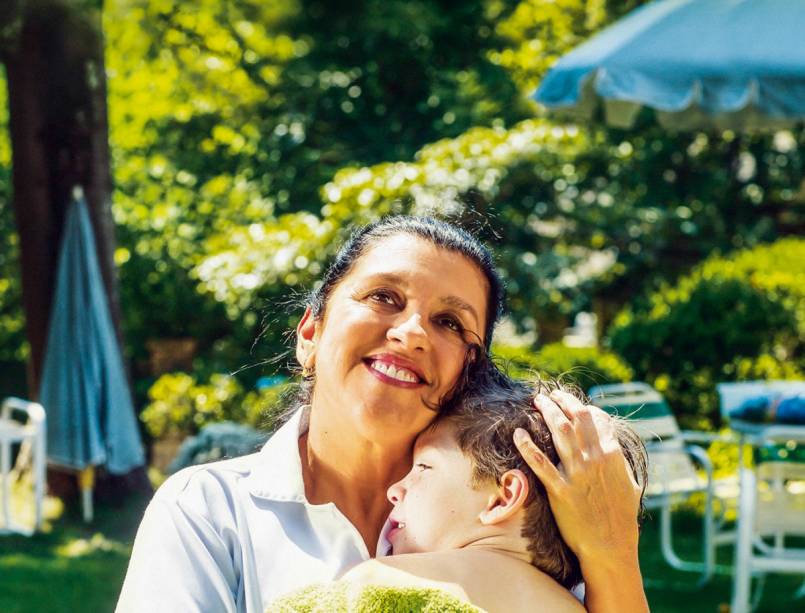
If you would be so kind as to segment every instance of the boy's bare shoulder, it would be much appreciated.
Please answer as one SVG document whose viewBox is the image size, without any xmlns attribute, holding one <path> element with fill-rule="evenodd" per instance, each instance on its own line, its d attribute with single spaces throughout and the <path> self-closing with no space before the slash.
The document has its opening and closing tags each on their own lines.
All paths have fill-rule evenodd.
<svg viewBox="0 0 805 613">
<path fill-rule="evenodd" d="M 377 585 L 393 587 L 415 587 L 440 589 L 445 591 L 465 602 L 470 602 L 468 595 L 457 583 L 438 578 L 431 568 L 418 567 L 411 559 L 402 560 L 399 558 L 411 558 L 422 555 L 426 558 L 431 554 L 413 554 L 406 556 L 392 556 L 365 561 L 349 570 L 340 578 L 351 583 L 361 586 Z M 425 559 L 426 566 L 430 567 L 433 562 Z"/>
<path fill-rule="evenodd" d="M 445 590 L 457 597 L 493 613 L 499 611 L 513 612 L 520 611 L 529 612 L 540 611 L 564 613 L 579 613 L 585 611 L 583 605 L 567 590 L 539 570 L 523 562 L 497 554 L 462 549 L 440 552 L 398 555 L 380 558 L 362 563 L 344 575 L 345 579 L 368 584 L 433 587 Z"/>
</svg>

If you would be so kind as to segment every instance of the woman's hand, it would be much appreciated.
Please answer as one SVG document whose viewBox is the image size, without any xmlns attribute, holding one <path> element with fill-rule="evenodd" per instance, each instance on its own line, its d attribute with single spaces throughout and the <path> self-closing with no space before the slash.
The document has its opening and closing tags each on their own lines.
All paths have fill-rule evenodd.
<svg viewBox="0 0 805 613">
<path fill-rule="evenodd" d="M 550 396 L 538 395 L 533 401 L 550 430 L 561 464 L 557 467 L 541 452 L 524 429 L 515 431 L 515 441 L 521 454 L 545 487 L 552 510 L 563 538 L 579 559 L 587 587 L 587 605 L 590 610 L 602 611 L 619 610 L 647 610 L 640 577 L 637 554 L 638 540 L 638 517 L 642 488 L 636 481 L 618 442 L 612 418 L 599 408 L 584 404 L 573 395 L 555 390 Z M 633 608 L 618 608 L 618 601 L 621 607 L 628 602 Z"/>
<path fill-rule="evenodd" d="M 541 413 L 551 433 L 561 464 L 557 469 L 537 447 L 525 431 L 518 431 L 515 441 L 524 458 L 545 486 L 553 512 L 562 535 L 572 550 L 581 558 L 613 555 L 613 550 L 636 552 L 638 536 L 638 513 L 641 491 L 624 456 L 615 434 L 612 419 L 599 408 L 583 404 L 573 395 L 560 391 L 553 391 L 550 396 L 538 395 L 533 402 Z"/>
</svg>

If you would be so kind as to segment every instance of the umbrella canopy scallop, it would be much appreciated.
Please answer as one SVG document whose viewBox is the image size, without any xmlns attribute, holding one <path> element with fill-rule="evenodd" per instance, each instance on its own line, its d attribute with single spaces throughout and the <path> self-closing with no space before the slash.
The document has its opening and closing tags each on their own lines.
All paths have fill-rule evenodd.
<svg viewBox="0 0 805 613">
<path fill-rule="evenodd" d="M 716 128 L 741 130 L 786 128 L 805 121 L 805 0 L 659 0 L 639 8 L 566 55 L 549 72 L 532 98 L 548 107 L 566 111 L 578 118 L 591 119 L 602 109 L 606 122 L 617 127 L 631 127 L 642 106 L 654 109 L 661 124 L 669 128 L 688 129 Z"/>
</svg>

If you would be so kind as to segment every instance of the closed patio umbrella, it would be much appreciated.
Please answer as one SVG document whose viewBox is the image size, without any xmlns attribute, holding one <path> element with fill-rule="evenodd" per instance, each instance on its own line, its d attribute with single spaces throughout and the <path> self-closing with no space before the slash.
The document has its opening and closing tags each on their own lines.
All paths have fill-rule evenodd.
<svg viewBox="0 0 805 613">
<path fill-rule="evenodd" d="M 657 0 L 636 10 L 564 56 L 545 77 L 532 98 L 550 108 L 565 111 L 579 119 L 592 119 L 602 108 L 605 122 L 618 127 L 631 127 L 641 107 L 653 108 L 662 126 L 678 129 L 782 129 L 805 121 L 805 0 Z"/>
<path fill-rule="evenodd" d="M 47 436 L 48 461 L 79 472 L 84 500 L 85 519 L 91 519 L 91 490 L 94 467 L 103 466 L 111 473 L 122 474 L 144 464 L 144 455 L 129 388 L 96 254 L 94 236 L 86 205 L 82 196 L 73 200 L 68 209 L 58 265 L 57 278 L 40 389 L 40 402 L 45 407 L 48 419 Z"/>
</svg>

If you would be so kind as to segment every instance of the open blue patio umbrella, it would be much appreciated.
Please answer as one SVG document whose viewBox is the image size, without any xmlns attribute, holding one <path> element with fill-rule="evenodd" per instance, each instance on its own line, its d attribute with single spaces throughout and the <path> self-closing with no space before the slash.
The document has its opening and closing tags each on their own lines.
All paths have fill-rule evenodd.
<svg viewBox="0 0 805 613">
<path fill-rule="evenodd" d="M 77 196 L 68 207 L 58 265 L 57 278 L 40 389 L 40 402 L 46 409 L 48 421 L 47 434 L 48 461 L 79 472 L 84 499 L 85 519 L 91 519 L 91 492 L 94 467 L 103 466 L 111 473 L 122 474 L 144 464 L 144 454 L 130 392 L 97 258 L 93 231 L 83 196 Z"/>
<path fill-rule="evenodd" d="M 549 108 L 566 111 L 580 119 L 592 119 L 602 108 L 605 122 L 618 127 L 631 127 L 642 106 L 655 109 L 659 122 L 666 127 L 680 129 L 781 129 L 805 121 L 805 0 L 657 0 L 634 11 L 563 57 L 549 72 L 532 98 Z"/>
</svg>

